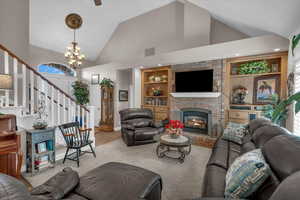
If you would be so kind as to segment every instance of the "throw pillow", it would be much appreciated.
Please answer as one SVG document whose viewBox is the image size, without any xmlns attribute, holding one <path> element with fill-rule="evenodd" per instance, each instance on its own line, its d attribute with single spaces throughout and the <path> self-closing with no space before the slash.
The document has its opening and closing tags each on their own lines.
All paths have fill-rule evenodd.
<svg viewBox="0 0 300 200">
<path fill-rule="evenodd" d="M 223 133 L 222 139 L 228 140 L 239 144 L 243 144 L 243 139 L 246 134 L 247 134 L 247 130 L 245 126 L 242 124 L 235 123 L 229 122 Z"/>
<path fill-rule="evenodd" d="M 256 149 L 244 154 L 236 159 L 232 164 L 228 170 L 226 176 L 225 197 L 231 199 L 236 199 L 247 198 L 257 190 L 264 182 L 268 178 L 271 173 L 271 171 L 262 154 L 261 149 Z"/>
</svg>

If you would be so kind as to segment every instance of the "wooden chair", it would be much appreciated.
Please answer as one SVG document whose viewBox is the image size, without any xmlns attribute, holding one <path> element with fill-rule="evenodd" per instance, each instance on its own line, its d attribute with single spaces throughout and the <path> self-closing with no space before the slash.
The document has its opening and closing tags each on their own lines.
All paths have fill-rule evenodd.
<svg viewBox="0 0 300 200">
<path fill-rule="evenodd" d="M 63 162 L 64 164 L 66 159 L 67 159 L 78 162 L 77 163 L 78 168 L 80 165 L 79 161 L 79 157 L 85 153 L 91 153 L 96 157 L 95 151 L 94 150 L 92 146 L 93 141 L 89 139 L 91 128 L 85 129 L 81 129 L 79 123 L 80 122 L 71 122 L 73 123 L 69 123 L 58 126 L 62 133 L 64 138 L 67 145 L 67 149 L 64 158 Z M 82 151 L 81 149 L 86 146 L 90 147 L 91 151 Z M 76 151 L 70 154 L 69 155 L 69 150 L 73 150 L 72 149 Z"/>
</svg>

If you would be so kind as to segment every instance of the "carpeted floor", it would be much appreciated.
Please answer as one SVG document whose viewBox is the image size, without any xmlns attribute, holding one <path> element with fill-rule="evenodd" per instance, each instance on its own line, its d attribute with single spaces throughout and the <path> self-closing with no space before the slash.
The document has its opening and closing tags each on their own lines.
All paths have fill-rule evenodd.
<svg viewBox="0 0 300 200">
<path fill-rule="evenodd" d="M 92 155 L 88 154 L 81 157 L 81 164 L 80 168 L 77 168 L 75 163 L 71 161 L 66 161 L 65 165 L 59 163 L 54 169 L 50 169 L 33 177 L 26 177 L 34 187 L 42 183 L 59 171 L 66 167 L 71 167 L 82 175 L 94 168 L 108 162 L 114 161 L 127 163 L 151 170 L 161 175 L 163 180 L 163 185 L 162 200 L 178 200 L 195 198 L 200 196 L 201 192 L 203 178 L 206 164 L 209 158 L 211 151 L 210 149 L 193 145 L 191 154 L 187 156 L 185 161 L 182 165 L 176 160 L 164 158 L 158 159 L 155 153 L 156 144 L 149 144 L 140 146 L 128 147 L 123 143 L 121 139 L 114 140 L 116 141 L 101 145 L 96 148 L 97 157 L 95 160 Z"/>
</svg>

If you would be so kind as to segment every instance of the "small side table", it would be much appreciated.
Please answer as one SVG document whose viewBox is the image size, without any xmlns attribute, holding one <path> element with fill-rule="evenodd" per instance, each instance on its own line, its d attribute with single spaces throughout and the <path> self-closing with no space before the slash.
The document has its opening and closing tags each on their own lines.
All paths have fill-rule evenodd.
<svg viewBox="0 0 300 200">
<path fill-rule="evenodd" d="M 169 135 L 165 134 L 160 137 L 159 143 L 156 150 L 157 156 L 160 158 L 167 157 L 177 159 L 182 163 L 183 163 L 187 154 L 188 156 L 191 152 L 191 140 L 189 137 L 181 135 L 177 138 L 171 138 Z M 170 155 L 170 152 L 174 152 L 178 153 L 178 156 L 176 157 Z"/>
<path fill-rule="evenodd" d="M 49 128 L 38 130 L 27 130 L 26 133 L 26 146 L 27 150 L 26 157 L 26 171 L 32 175 L 33 175 L 38 172 L 42 169 L 49 167 L 54 167 L 55 165 L 55 131 L 56 127 L 49 127 Z"/>
</svg>

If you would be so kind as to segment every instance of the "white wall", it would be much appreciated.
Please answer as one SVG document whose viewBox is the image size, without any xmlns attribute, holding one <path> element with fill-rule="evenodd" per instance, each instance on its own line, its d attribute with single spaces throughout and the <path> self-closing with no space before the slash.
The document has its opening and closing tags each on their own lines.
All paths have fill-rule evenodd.
<svg viewBox="0 0 300 200">
<path fill-rule="evenodd" d="M 211 23 L 211 33 L 210 38 L 211 44 L 223 43 L 224 42 L 233 41 L 235 40 L 248 38 L 249 36 L 236 30 L 217 20 L 212 18 Z"/>
<path fill-rule="evenodd" d="M 19 57 L 24 60 L 28 62 L 29 35 L 29 0 L 1 0 L 0 3 L 0 43 L 10 50 Z"/>
<path fill-rule="evenodd" d="M 128 102 L 119 102 L 119 89 L 124 90 L 128 90 L 130 93 L 130 89 L 132 84 L 131 78 L 132 80 L 132 74 L 131 70 L 125 69 L 117 70 L 119 69 L 102 68 L 99 66 L 94 66 L 96 67 L 91 67 L 83 69 L 82 72 L 82 76 L 83 80 L 88 82 L 90 84 L 92 74 L 99 74 L 101 79 L 105 78 L 109 78 L 113 81 L 115 82 L 114 93 L 114 128 L 117 129 L 120 127 L 119 113 L 119 110 L 129 108 L 130 102 L 130 98 Z M 90 105 L 91 105 L 96 107 L 95 116 L 95 125 L 98 125 L 101 117 L 101 97 L 100 86 L 98 85 L 90 85 Z M 131 95 L 129 92 L 129 99 Z"/>
</svg>

